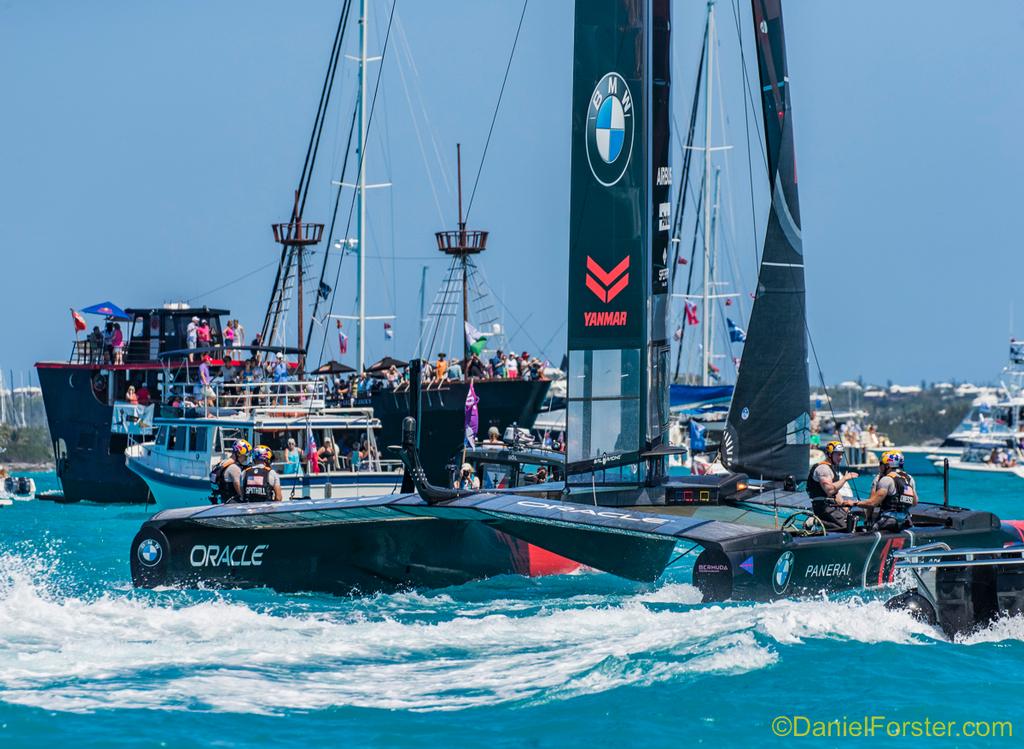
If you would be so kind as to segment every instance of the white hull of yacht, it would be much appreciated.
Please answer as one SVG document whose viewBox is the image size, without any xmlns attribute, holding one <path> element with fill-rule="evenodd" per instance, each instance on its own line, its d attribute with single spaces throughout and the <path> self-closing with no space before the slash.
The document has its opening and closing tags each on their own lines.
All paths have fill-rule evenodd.
<svg viewBox="0 0 1024 749">
<path fill-rule="evenodd" d="M 999 474 L 1024 478 L 1024 466 L 1020 465 L 1005 467 L 981 463 L 965 462 L 958 458 L 948 458 L 950 471 L 959 471 L 980 473 Z M 933 464 L 941 471 L 943 468 L 943 463 L 944 457 L 929 456 Z"/>
<path fill-rule="evenodd" d="M 401 484 L 402 474 L 394 472 L 353 472 L 341 474 L 315 474 L 308 476 L 281 476 L 283 498 L 287 500 L 345 498 L 382 495 L 397 492 Z M 154 502 L 160 509 L 203 506 L 209 504 L 211 489 L 208 477 L 173 474 L 148 465 L 137 457 L 131 456 L 127 462 L 129 468 L 146 482 Z"/>
</svg>

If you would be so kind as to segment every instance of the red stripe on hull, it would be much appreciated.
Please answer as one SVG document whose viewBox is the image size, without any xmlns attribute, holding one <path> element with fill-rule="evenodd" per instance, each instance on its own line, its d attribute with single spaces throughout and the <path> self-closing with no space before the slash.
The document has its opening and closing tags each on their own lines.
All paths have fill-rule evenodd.
<svg viewBox="0 0 1024 749">
<path fill-rule="evenodd" d="M 548 575 L 565 574 L 575 571 L 581 567 L 579 563 L 529 543 L 527 549 L 529 570 L 527 574 L 532 577 L 536 577 Z"/>
</svg>

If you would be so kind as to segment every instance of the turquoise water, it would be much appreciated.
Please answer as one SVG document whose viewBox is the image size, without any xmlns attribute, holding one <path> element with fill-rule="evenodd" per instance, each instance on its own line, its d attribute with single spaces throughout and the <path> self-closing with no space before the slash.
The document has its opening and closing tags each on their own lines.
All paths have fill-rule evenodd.
<svg viewBox="0 0 1024 749">
<path fill-rule="evenodd" d="M 1024 734 L 1020 676 L 1024 662 L 1024 621 L 1010 620 L 958 643 L 943 642 L 930 628 L 883 608 L 884 594 L 745 605 L 700 605 L 686 565 L 671 569 L 657 585 L 638 585 L 593 572 L 542 579 L 500 578 L 451 589 L 347 599 L 316 595 L 286 596 L 267 591 L 134 591 L 129 584 L 128 544 L 147 513 L 125 507 L 63 506 L 36 500 L 0 509 L 0 746 L 188 746 L 484 746 L 488 747 L 755 746 L 781 744 L 769 728 L 775 716 L 797 714 L 815 721 L 883 715 L 888 720 L 1011 720 L 1016 737 Z M 953 501 L 1024 518 L 1024 480 L 971 476 L 953 480 Z M 993 739 L 904 738 L 900 745 L 988 746 Z M 921 475 L 918 488 L 927 497 L 941 497 L 940 478 Z M 886 739 L 802 739 L 826 746 L 874 744 Z M 56 486 L 51 476 L 36 477 L 41 491 Z"/>
</svg>

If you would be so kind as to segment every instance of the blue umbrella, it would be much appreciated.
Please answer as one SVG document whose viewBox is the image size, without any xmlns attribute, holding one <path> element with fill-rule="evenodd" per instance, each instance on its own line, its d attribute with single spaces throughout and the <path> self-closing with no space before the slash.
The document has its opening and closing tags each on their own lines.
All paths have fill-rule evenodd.
<svg viewBox="0 0 1024 749">
<path fill-rule="evenodd" d="M 114 320 L 127 321 L 131 321 L 132 318 L 121 308 L 109 301 L 105 301 L 79 310 L 85 314 L 91 314 L 104 316 Z"/>
</svg>

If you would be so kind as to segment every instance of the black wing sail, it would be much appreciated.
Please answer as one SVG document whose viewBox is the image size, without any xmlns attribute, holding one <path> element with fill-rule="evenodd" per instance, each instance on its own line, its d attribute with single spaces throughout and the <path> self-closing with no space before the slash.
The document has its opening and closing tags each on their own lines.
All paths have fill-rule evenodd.
<svg viewBox="0 0 1024 749">
<path fill-rule="evenodd" d="M 809 417 L 805 285 L 790 94 L 781 4 L 780 0 L 752 0 L 754 28 L 760 77 L 769 180 L 772 197 L 756 293 L 722 448 L 723 463 L 732 470 L 772 479 L 802 478 L 808 467 Z"/>
</svg>

